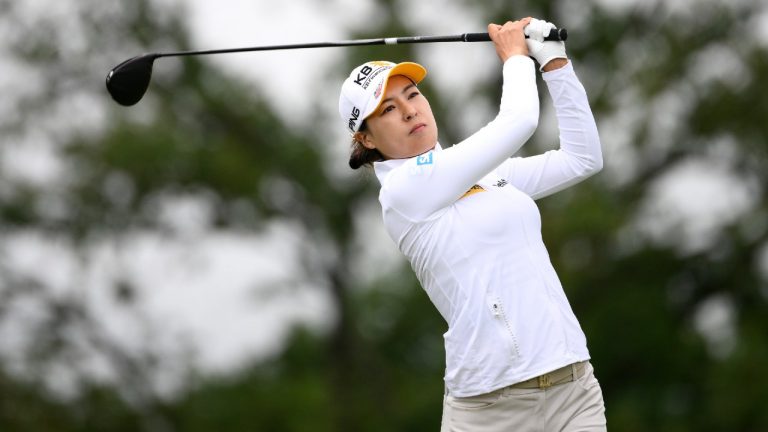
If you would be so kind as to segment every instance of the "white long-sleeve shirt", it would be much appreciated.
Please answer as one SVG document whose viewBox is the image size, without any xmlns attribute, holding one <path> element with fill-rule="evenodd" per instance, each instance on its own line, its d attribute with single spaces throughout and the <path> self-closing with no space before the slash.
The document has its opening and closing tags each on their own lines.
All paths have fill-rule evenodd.
<svg viewBox="0 0 768 432">
<path fill-rule="evenodd" d="M 600 170 L 602 166 L 601 149 L 596 127 L 584 89 L 570 65 L 542 74 L 553 100 L 560 131 L 560 148 L 534 157 L 510 158 L 530 137 L 537 127 L 539 107 L 534 64 L 527 56 L 513 56 L 503 65 L 503 86 L 499 114 L 493 121 L 461 143 L 444 150 L 438 145 L 431 151 L 413 158 L 382 161 L 374 164 L 376 174 L 381 183 L 380 198 L 386 230 L 410 262 L 422 286 L 450 327 L 444 335 L 446 356 L 445 383 L 450 394 L 459 397 L 481 394 L 534 377 L 572 363 L 589 359 L 585 336 L 569 304 L 542 240 L 540 214 L 533 200 L 561 190 Z"/>
</svg>

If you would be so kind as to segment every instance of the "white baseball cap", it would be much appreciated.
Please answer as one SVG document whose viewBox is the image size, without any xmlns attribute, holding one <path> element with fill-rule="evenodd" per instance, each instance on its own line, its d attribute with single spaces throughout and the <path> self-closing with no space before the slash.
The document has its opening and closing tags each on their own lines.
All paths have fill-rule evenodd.
<svg viewBox="0 0 768 432">
<path fill-rule="evenodd" d="M 417 84 L 426 76 L 427 72 L 423 66 L 412 62 L 395 63 L 387 61 L 372 61 L 363 64 L 354 69 L 342 85 L 339 103 L 339 113 L 347 129 L 353 134 L 358 131 L 363 121 L 379 107 L 383 96 L 386 92 L 386 86 L 389 77 L 397 75 L 404 75 Z"/>
</svg>

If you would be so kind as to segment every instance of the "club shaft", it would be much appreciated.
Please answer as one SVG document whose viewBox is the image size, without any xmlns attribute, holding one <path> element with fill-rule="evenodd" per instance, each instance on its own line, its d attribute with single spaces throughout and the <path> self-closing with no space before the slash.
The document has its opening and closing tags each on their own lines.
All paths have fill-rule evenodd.
<svg viewBox="0 0 768 432">
<path fill-rule="evenodd" d="M 441 36 L 419 36 L 386 38 L 364 39 L 328 42 L 277 45 L 223 49 L 169 52 L 152 54 L 155 58 L 162 57 L 203 55 L 262 51 L 319 48 L 376 45 L 389 45 L 423 43 L 454 42 L 482 42 L 491 40 L 488 33 L 466 33 L 457 35 Z M 556 29 L 545 39 L 550 40 L 566 40 L 567 34 L 564 29 Z"/>
<path fill-rule="evenodd" d="M 350 40 L 343 41 L 291 44 L 264 46 L 223 49 L 192 51 L 183 51 L 162 53 L 158 53 L 157 57 L 201 55 L 219 54 L 245 52 L 280 50 L 303 49 L 320 48 L 358 46 L 375 45 L 391 45 L 411 43 L 452 42 L 460 42 L 463 35 L 457 35 L 453 36 L 440 36 L 385 38 Z"/>
</svg>

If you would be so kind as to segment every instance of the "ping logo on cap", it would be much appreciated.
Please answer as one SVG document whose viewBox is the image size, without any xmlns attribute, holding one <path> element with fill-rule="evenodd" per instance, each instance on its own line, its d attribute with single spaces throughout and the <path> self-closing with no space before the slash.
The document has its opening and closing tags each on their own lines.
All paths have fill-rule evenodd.
<svg viewBox="0 0 768 432">
<path fill-rule="evenodd" d="M 351 114 L 348 125 L 349 129 L 354 130 L 356 129 L 356 125 L 358 118 L 359 120 L 360 111 L 358 108 L 353 106 Z"/>
</svg>

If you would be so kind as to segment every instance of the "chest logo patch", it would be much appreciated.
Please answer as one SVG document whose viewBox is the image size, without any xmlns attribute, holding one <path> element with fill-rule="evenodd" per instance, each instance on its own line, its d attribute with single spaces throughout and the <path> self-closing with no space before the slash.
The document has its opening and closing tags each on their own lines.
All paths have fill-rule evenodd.
<svg viewBox="0 0 768 432">
<path fill-rule="evenodd" d="M 462 195 L 459 199 L 461 199 L 480 192 L 485 192 L 485 189 L 481 186 L 476 184 L 472 186 L 469 190 Z"/>
</svg>

